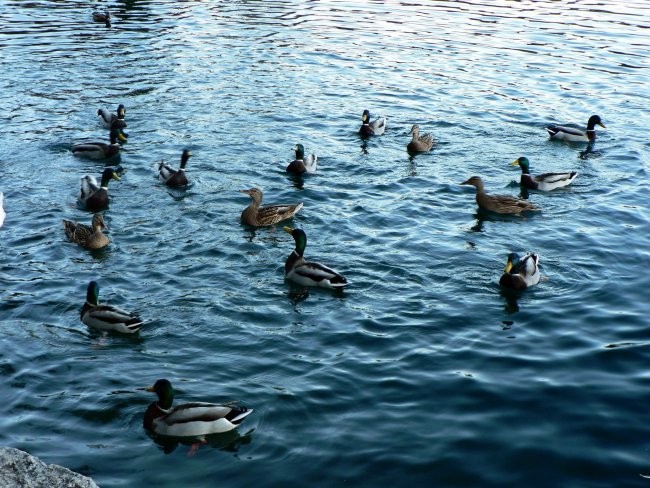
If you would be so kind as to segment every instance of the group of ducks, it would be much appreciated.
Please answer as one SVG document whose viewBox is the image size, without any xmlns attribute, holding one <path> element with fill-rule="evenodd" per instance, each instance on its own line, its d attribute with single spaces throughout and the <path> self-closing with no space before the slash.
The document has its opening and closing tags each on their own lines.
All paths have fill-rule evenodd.
<svg viewBox="0 0 650 488">
<path fill-rule="evenodd" d="M 482 211 L 500 214 L 518 215 L 527 212 L 534 212 L 542 210 L 532 202 L 510 196 L 488 194 L 485 190 L 483 180 L 478 176 L 473 176 L 460 184 L 474 186 L 476 190 L 476 203 Z M 499 282 L 501 286 L 518 290 L 524 289 L 538 283 L 541 277 L 538 264 L 540 257 L 532 252 L 521 258 L 517 253 L 509 253 L 506 266 Z M 530 172 L 530 161 L 525 157 L 520 157 L 511 164 L 520 167 L 521 171 L 520 185 L 527 190 L 549 191 L 572 184 L 577 175 L 576 171 L 557 173 L 546 173 L 533 176 Z M 596 136 L 595 125 L 605 127 L 599 115 L 593 115 L 588 119 L 586 131 L 572 127 L 552 125 L 546 128 L 550 139 L 572 142 L 593 142 Z M 420 135 L 420 127 L 416 123 L 411 129 L 412 140 L 407 144 L 407 151 L 411 154 L 430 151 L 434 144 L 433 136 L 427 134 Z M 386 127 L 386 117 L 380 117 L 371 122 L 370 112 L 366 109 L 362 115 L 362 125 L 358 133 L 363 137 L 384 134 Z"/>
<path fill-rule="evenodd" d="M 143 423 L 145 429 L 162 436 L 201 438 L 205 435 L 229 431 L 237 427 L 253 410 L 242 406 L 205 403 L 190 403 L 173 407 L 174 390 L 167 379 L 161 379 L 146 390 L 156 393 L 158 400 L 151 403 L 145 413 Z M 79 204 L 93 213 L 91 226 L 63 220 L 65 232 L 70 240 L 88 249 L 100 249 L 108 244 L 109 240 L 102 232 L 106 227 L 101 211 L 108 205 L 108 184 L 111 179 L 119 179 L 123 169 L 119 167 L 105 167 L 99 186 L 93 176 L 86 175 L 81 180 Z M 286 226 L 282 229 L 293 236 L 295 248 L 285 261 L 285 277 L 303 286 L 317 286 L 340 290 L 349 283 L 343 275 L 320 263 L 307 261 L 304 256 L 307 240 L 305 232 L 301 229 Z M 79 314 L 83 323 L 96 329 L 128 333 L 136 333 L 145 322 L 137 315 L 113 306 L 99 303 L 99 285 L 95 280 L 88 284 L 86 300 Z M 96 142 L 73 145 L 72 151 L 75 156 L 97 159 L 108 159 L 120 153 L 120 142 L 126 141 L 128 136 L 123 131 L 126 126 L 124 105 L 119 105 L 116 114 L 101 108 L 97 113 L 100 124 L 110 131 L 110 143 Z M 293 217 L 303 207 L 303 203 L 262 206 L 263 192 L 256 187 L 241 192 L 249 195 L 252 203 L 241 212 L 241 223 L 255 227 L 271 226 Z M 508 196 L 487 194 L 480 176 L 473 176 L 462 183 L 476 187 L 476 202 L 482 211 L 516 215 L 530 211 L 540 211 L 539 207 L 528 201 Z M 499 284 L 508 288 L 523 289 L 538 283 L 540 279 L 538 254 L 531 253 L 523 257 L 511 252 Z M 576 178 L 577 172 L 530 174 L 530 164 L 527 158 L 521 157 L 511 163 L 521 168 L 521 185 L 527 189 L 548 191 L 568 185 Z M 578 142 L 592 142 L 595 138 L 595 125 L 604 126 L 599 116 L 595 115 L 589 119 L 586 131 L 564 126 L 547 127 L 550 139 Z M 182 151 L 180 169 L 174 169 L 163 161 L 155 165 L 160 181 L 171 187 L 184 187 L 188 185 L 185 169 L 191 153 L 186 149 Z M 300 175 L 316 172 L 318 159 L 315 154 L 305 155 L 303 145 L 294 146 L 295 158 L 286 168 L 287 172 Z M 418 124 L 412 126 L 407 151 L 412 154 L 429 151 L 434 145 L 433 136 L 421 133 Z M 369 110 L 364 110 L 359 135 L 363 138 L 384 135 L 387 123 L 385 116 L 371 121 Z M 3 221 L 2 196 L 0 192 L 0 227 Z"/>
</svg>

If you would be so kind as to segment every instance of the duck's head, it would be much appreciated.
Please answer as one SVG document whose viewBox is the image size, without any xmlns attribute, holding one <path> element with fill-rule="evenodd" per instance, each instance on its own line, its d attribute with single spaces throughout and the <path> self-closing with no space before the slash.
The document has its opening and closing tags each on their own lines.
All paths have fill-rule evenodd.
<svg viewBox="0 0 650 488">
<path fill-rule="evenodd" d="M 302 229 L 294 228 L 287 226 L 283 227 L 283 229 L 286 232 L 292 235 L 294 239 L 296 247 L 296 251 L 301 257 L 303 254 L 306 246 L 307 240 L 306 234 Z"/>
<path fill-rule="evenodd" d="M 368 124 L 370 119 L 370 114 L 368 109 L 366 109 L 363 111 L 362 118 L 362 123 L 364 124 Z"/>
<path fill-rule="evenodd" d="M 102 214 L 98 213 L 97 213 L 93 215 L 91 226 L 95 232 L 99 229 L 107 230 L 107 227 L 104 221 Z"/>
<path fill-rule="evenodd" d="M 184 149 L 181 156 L 181 160 L 180 167 L 181 169 L 185 169 L 185 167 L 189 159 L 192 154 L 188 148 Z"/>
<path fill-rule="evenodd" d="M 173 403 L 174 395 L 174 391 L 170 382 L 166 379 L 158 379 L 153 386 L 150 386 L 144 389 L 149 392 L 155 392 L 158 398 L 158 403 L 161 407 L 165 409 L 169 409 Z"/>
<path fill-rule="evenodd" d="M 304 158 L 304 146 L 301 144 L 296 144 L 294 147 L 295 154 L 296 160 L 303 160 Z"/>
<path fill-rule="evenodd" d="M 473 176 L 460 184 L 462 185 L 470 185 L 474 186 L 478 189 L 482 189 L 483 187 L 483 183 L 482 179 L 478 176 Z"/>
<path fill-rule="evenodd" d="M 520 157 L 511 163 L 514 166 L 520 166 L 520 169 L 521 167 L 523 173 L 529 173 L 529 160 L 525 157 Z"/>
<path fill-rule="evenodd" d="M 504 269 L 504 273 L 510 273 L 512 269 L 516 269 L 520 262 L 520 258 L 518 254 L 516 253 L 510 253 L 507 258 L 507 262 L 505 267 Z"/>
<path fill-rule="evenodd" d="M 125 107 L 123 104 L 119 104 L 117 110 L 117 115 L 118 119 L 124 119 L 125 117 Z"/>
<path fill-rule="evenodd" d="M 102 187 L 106 187 L 111 179 L 120 180 L 120 177 L 115 168 L 111 167 L 106 167 L 102 173 L 101 184 Z"/>
<path fill-rule="evenodd" d="M 589 118 L 587 126 L 587 130 L 594 130 L 595 126 L 598 125 L 604 128 L 606 128 L 606 127 L 602 122 L 601 117 L 597 115 L 593 115 Z"/>
<path fill-rule="evenodd" d="M 420 128 L 418 124 L 414 124 L 411 129 L 409 133 L 409 134 L 413 134 L 417 136 L 419 134 Z"/>
<path fill-rule="evenodd" d="M 244 190 L 238 190 L 242 193 L 248 194 L 253 200 L 253 201 L 260 202 L 262 201 L 263 194 L 261 190 L 257 188 L 250 188 L 252 189 Z"/>
<path fill-rule="evenodd" d="M 87 290 L 87 294 L 86 301 L 90 304 L 96 306 L 98 305 L 99 287 L 96 281 L 91 281 L 88 285 Z"/>
</svg>

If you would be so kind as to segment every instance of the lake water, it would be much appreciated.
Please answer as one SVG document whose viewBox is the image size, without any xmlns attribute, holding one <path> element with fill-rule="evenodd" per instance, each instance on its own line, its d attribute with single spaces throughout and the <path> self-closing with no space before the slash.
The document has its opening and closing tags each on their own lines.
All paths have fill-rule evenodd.
<svg viewBox="0 0 650 488">
<path fill-rule="evenodd" d="M 1 109 L 0 188 L 5 194 L 6 223 L 0 230 L 0 395 L 0 442 L 93 477 L 101 487 L 260 486 L 540 486 L 621 487 L 650 485 L 650 456 L 649 189 L 650 5 L 643 1 L 406 2 L 268 1 L 29 2 L 0 0 L 0 103 Z M 114 110 L 119 102 L 126 104 L 129 140 L 120 155 L 126 174 L 110 184 L 111 204 L 105 215 L 112 244 L 103 251 L 89 253 L 65 239 L 61 218 L 90 222 L 90 214 L 75 206 L 81 175 L 101 173 L 104 163 L 77 159 L 69 151 L 75 141 L 108 137 L 94 116 L 100 106 Z M 142 428 L 142 414 L 154 397 L 141 389 L 165 376 L 176 386 L 176 402 L 237 400 L 255 409 L 236 433 L 212 438 L 191 457 L 186 445 L 157 445 Z M 263 188 L 266 203 L 305 202 L 293 223 L 308 234 L 306 256 L 337 268 L 352 282 L 343 294 L 311 289 L 307 295 L 283 280 L 284 263 L 294 240 L 279 227 L 250 230 L 238 218 L 250 199 L 238 189 Z M 508 163 L 526 155 L 533 173 L 576 170 L 580 173 L 570 188 L 528 196 L 544 210 L 538 215 L 504 218 L 477 214 L 473 188 L 458 185 L 473 174 L 483 177 L 488 192 L 518 195 L 519 170 Z M 137 336 L 102 335 L 78 320 L 89 280 L 100 283 L 100 300 L 138 312 L 149 321 Z M 539 253 L 544 280 L 518 296 L 500 291 L 497 281 L 510 251 Z M 599 114 L 606 126 L 592 145 L 548 141 L 545 124 L 572 122 L 584 127 L 591 114 Z M 192 185 L 186 191 L 169 191 L 156 180 L 153 165 L 162 158 L 176 165 L 185 146 L 194 152 L 187 169 Z M 301 180 L 283 172 L 298 142 L 319 156 L 319 173 Z M 364 108 L 389 118 L 386 134 L 363 143 L 356 135 Z M 405 149 L 414 122 L 438 141 L 432 152 L 410 158 Z M 112 10 L 113 27 L 91 22 L 93 6 Z"/>
</svg>

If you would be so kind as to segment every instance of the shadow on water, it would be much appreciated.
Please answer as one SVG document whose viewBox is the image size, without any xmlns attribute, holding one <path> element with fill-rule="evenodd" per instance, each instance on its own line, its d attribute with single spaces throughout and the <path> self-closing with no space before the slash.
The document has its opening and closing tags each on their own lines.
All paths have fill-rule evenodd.
<svg viewBox="0 0 650 488">
<path fill-rule="evenodd" d="M 179 445 L 184 445 L 189 447 L 187 456 L 191 456 L 195 454 L 199 447 L 206 446 L 223 451 L 237 453 L 242 446 L 252 443 L 252 435 L 254 428 L 241 435 L 236 429 L 228 432 L 208 435 L 204 437 L 173 437 L 161 436 L 148 431 L 145 431 L 155 444 L 166 454 L 170 454 L 177 449 Z"/>
<path fill-rule="evenodd" d="M 517 300 L 521 295 L 521 291 L 516 290 L 502 287 L 500 287 L 500 295 L 504 298 L 506 303 L 504 309 L 508 314 L 512 314 L 518 312 L 519 308 Z"/>
</svg>

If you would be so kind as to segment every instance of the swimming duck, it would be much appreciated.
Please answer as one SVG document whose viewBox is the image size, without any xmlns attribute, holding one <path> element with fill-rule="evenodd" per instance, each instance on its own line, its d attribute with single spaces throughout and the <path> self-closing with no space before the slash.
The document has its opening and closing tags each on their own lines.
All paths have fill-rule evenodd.
<svg viewBox="0 0 650 488">
<path fill-rule="evenodd" d="M 460 184 L 463 185 L 471 185 L 476 187 L 476 202 L 481 209 L 492 212 L 504 214 L 518 214 L 527 211 L 539 211 L 541 209 L 532 203 L 525 200 L 518 199 L 510 196 L 498 195 L 490 195 L 485 192 L 483 181 L 479 176 L 474 176 Z"/>
<path fill-rule="evenodd" d="M 3 224 L 6 216 L 6 213 L 3 207 L 4 196 L 2 191 L 1 193 L 0 191 L 0 226 L 1 228 Z"/>
<path fill-rule="evenodd" d="M 606 129 L 606 127 L 602 122 L 600 117 L 597 115 L 592 115 L 589 119 L 587 125 L 587 130 L 585 131 L 571 127 L 553 125 L 546 128 L 549 134 L 550 139 L 558 140 L 562 140 L 574 142 L 593 142 L 596 138 L 595 126 L 598 125 Z"/>
<path fill-rule="evenodd" d="M 225 405 L 201 402 L 187 403 L 173 407 L 174 392 L 171 383 L 166 379 L 158 379 L 153 386 L 147 387 L 146 391 L 155 392 L 159 400 L 152 402 L 146 410 L 143 420 L 143 427 L 153 433 L 165 436 L 182 437 L 201 437 L 207 435 L 227 432 L 236 428 L 253 410 L 243 406 Z"/>
<path fill-rule="evenodd" d="M 119 121 L 115 121 L 115 127 L 111 129 L 110 136 L 110 144 L 99 142 L 93 142 L 81 143 L 73 145 L 71 149 L 73 155 L 96 160 L 107 159 L 115 156 L 119 154 L 121 147 L 118 143 L 118 139 L 123 142 L 127 140 L 126 135 L 119 129 L 117 127 Z"/>
<path fill-rule="evenodd" d="M 97 212 L 104 209 L 108 204 L 108 184 L 111 179 L 121 179 L 114 167 L 108 167 L 103 170 L 101 181 L 101 186 L 98 186 L 95 178 L 91 175 L 87 175 L 81 178 L 81 186 L 80 190 L 79 201 L 85 209 L 93 212 Z"/>
<path fill-rule="evenodd" d="M 92 281 L 88 284 L 86 301 L 81 309 L 80 316 L 82 322 L 90 327 L 101 330 L 128 333 L 133 333 L 138 332 L 144 322 L 136 315 L 113 306 L 98 304 L 99 287 L 96 281 Z"/>
<path fill-rule="evenodd" d="M 107 10 L 103 12 L 95 11 L 92 14 L 93 21 L 98 22 L 104 22 L 107 28 L 111 26 L 111 16 L 110 11 Z"/>
<path fill-rule="evenodd" d="M 263 195 L 262 191 L 257 188 L 252 188 L 248 190 L 238 190 L 241 192 L 247 194 L 251 197 L 252 201 L 248 207 L 242 211 L 241 217 L 241 221 L 245 224 L 256 227 L 269 226 L 293 217 L 303 206 L 303 203 L 282 205 L 271 205 L 260 207 L 262 201 Z"/>
<path fill-rule="evenodd" d="M 510 253 L 507 259 L 507 263 L 499 282 L 501 286 L 517 289 L 523 289 L 537 284 L 540 280 L 540 273 L 538 265 L 539 259 L 538 254 L 529 254 L 520 259 L 518 253 Z"/>
<path fill-rule="evenodd" d="M 533 190 L 548 191 L 568 185 L 574 180 L 577 175 L 576 171 L 564 173 L 546 173 L 534 176 L 530 176 L 529 161 L 526 157 L 521 157 L 510 163 L 515 166 L 520 166 L 522 172 L 520 180 L 520 184 L 525 187 Z"/>
<path fill-rule="evenodd" d="M 285 262 L 285 277 L 303 286 L 318 286 L 333 289 L 341 289 L 348 285 L 347 279 L 339 273 L 332 269 L 322 264 L 315 262 L 309 262 L 304 259 L 304 251 L 306 247 L 307 240 L 305 232 L 300 229 L 296 229 L 289 227 L 284 227 L 283 230 L 293 236 L 295 243 L 295 248 Z"/>
<path fill-rule="evenodd" d="M 63 219 L 65 233 L 70 240 L 87 249 L 93 250 L 102 248 L 109 244 L 109 239 L 101 230 L 107 228 L 102 215 L 96 212 L 93 216 L 91 226 L 89 226 Z"/>
<path fill-rule="evenodd" d="M 301 144 L 296 144 L 294 148 L 295 154 L 295 160 L 288 165 L 286 169 L 287 172 L 296 174 L 311 173 L 315 172 L 317 167 L 317 156 L 313 153 L 305 157 L 304 150 L 304 146 Z"/>
<path fill-rule="evenodd" d="M 189 185 L 185 173 L 185 167 L 192 153 L 188 149 L 184 149 L 181 156 L 180 166 L 178 170 L 173 169 L 172 167 L 163 161 L 157 164 L 158 176 L 159 180 L 163 182 L 168 186 L 173 187 L 181 187 Z"/>
<path fill-rule="evenodd" d="M 111 113 L 107 108 L 101 108 L 97 110 L 97 115 L 100 125 L 105 128 L 109 129 L 113 128 L 114 123 L 116 128 L 122 129 L 127 127 L 125 120 L 125 108 L 123 104 L 119 104 L 116 113 Z"/>
<path fill-rule="evenodd" d="M 370 115 L 369 110 L 365 109 L 362 115 L 362 124 L 359 130 L 360 136 L 365 137 L 369 137 L 375 135 L 379 136 L 383 134 L 386 128 L 386 117 L 379 117 L 374 121 L 370 123 Z"/>
<path fill-rule="evenodd" d="M 420 135 L 420 128 L 418 124 L 412 126 L 410 133 L 412 136 L 412 140 L 408 143 L 407 147 L 407 151 L 410 153 L 425 152 L 429 151 L 433 145 L 433 138 L 430 134 L 426 134 Z"/>
</svg>

